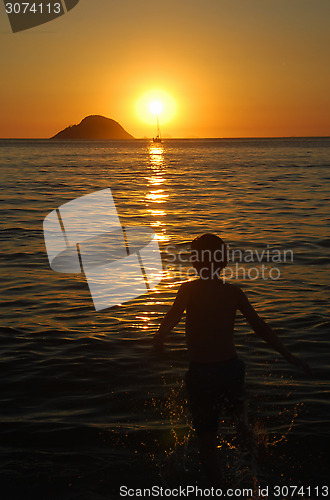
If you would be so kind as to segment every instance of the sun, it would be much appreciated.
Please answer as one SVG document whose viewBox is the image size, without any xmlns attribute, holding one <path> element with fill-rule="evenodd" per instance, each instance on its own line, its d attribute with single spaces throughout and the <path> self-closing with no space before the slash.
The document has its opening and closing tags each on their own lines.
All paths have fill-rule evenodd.
<svg viewBox="0 0 330 500">
<path fill-rule="evenodd" d="M 136 104 L 136 112 L 139 119 L 143 122 L 149 125 L 154 125 L 157 116 L 163 125 L 171 121 L 175 117 L 177 107 L 174 98 L 166 91 L 155 89 L 157 90 L 151 90 L 142 95 L 138 100 Z"/>
<path fill-rule="evenodd" d="M 152 114 L 153 113 L 154 115 L 158 115 L 162 113 L 163 109 L 163 104 L 159 101 L 152 101 L 150 104 L 149 108 Z"/>
</svg>

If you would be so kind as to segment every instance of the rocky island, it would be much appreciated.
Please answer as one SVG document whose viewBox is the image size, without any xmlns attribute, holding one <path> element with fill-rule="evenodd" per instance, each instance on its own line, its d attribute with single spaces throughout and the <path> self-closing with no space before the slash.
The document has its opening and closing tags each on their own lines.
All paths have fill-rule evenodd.
<svg viewBox="0 0 330 500">
<path fill-rule="evenodd" d="M 66 140 L 121 140 L 134 139 L 134 137 L 127 132 L 125 130 L 118 122 L 100 115 L 91 115 L 86 117 L 77 125 L 72 125 L 55 134 L 51 139 Z"/>
</svg>

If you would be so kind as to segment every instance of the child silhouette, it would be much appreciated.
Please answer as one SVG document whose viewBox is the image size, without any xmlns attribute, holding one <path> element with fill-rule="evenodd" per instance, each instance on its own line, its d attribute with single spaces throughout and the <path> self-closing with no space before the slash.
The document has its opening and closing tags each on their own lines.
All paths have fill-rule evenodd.
<svg viewBox="0 0 330 500">
<path fill-rule="evenodd" d="M 183 283 L 180 287 L 173 305 L 162 320 L 160 327 L 153 340 L 154 350 L 162 351 L 167 334 L 178 324 L 186 309 L 186 341 L 189 359 L 189 369 L 186 375 L 186 384 L 194 428 L 198 437 L 200 457 L 208 478 L 215 486 L 221 483 L 221 472 L 217 461 L 216 440 L 222 403 L 225 401 L 230 404 L 235 417 L 238 434 L 242 437 L 248 437 L 251 432 L 248 427 L 244 394 L 244 381 L 245 367 L 244 362 L 237 357 L 234 340 L 234 326 L 237 309 L 241 312 L 256 334 L 265 341 L 288 361 L 310 374 L 310 368 L 304 360 L 292 354 L 283 344 L 269 325 L 261 319 L 242 290 L 236 285 L 223 282 L 220 276 L 222 269 L 227 266 L 227 249 L 224 241 L 214 234 L 205 234 L 194 239 L 191 245 L 191 260 L 199 275 L 197 279 Z"/>
</svg>

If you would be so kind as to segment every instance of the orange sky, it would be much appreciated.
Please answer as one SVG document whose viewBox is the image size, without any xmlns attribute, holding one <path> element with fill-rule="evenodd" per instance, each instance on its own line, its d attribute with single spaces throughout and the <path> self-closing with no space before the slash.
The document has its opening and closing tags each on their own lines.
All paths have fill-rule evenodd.
<svg viewBox="0 0 330 500">
<path fill-rule="evenodd" d="M 175 114 L 168 122 L 160 116 L 162 133 L 174 137 L 206 137 L 305 136 L 330 135 L 330 66 L 329 61 L 330 31 L 330 0 L 172 0 L 157 2 L 149 0 L 81 0 L 77 7 L 62 17 L 42 26 L 16 34 L 12 34 L 2 2 L 0 6 L 1 104 L 0 137 L 48 137 L 70 124 L 78 123 L 87 114 L 101 114 L 119 121 L 127 131 L 136 137 L 151 136 L 155 134 L 155 122 L 141 119 L 136 110 L 137 103 L 144 93 L 157 89 L 170 95 L 175 103 Z"/>
</svg>

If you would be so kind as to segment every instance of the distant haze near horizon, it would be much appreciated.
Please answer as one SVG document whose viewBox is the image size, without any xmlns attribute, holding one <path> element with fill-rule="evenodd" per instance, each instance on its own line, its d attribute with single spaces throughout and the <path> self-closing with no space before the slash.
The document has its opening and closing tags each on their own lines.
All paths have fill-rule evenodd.
<svg viewBox="0 0 330 500">
<path fill-rule="evenodd" d="M 160 5 L 151 0 L 114 2 L 107 0 L 97 2 L 81 2 L 68 14 L 47 24 L 16 34 L 11 32 L 2 2 L 0 6 L 0 26 L 2 74 L 0 85 L 2 99 L 0 125 L 0 138 L 49 138 L 70 124 L 78 124 L 85 116 L 98 114 L 116 120 L 135 138 L 152 137 L 156 131 L 156 117 L 149 113 L 147 96 L 159 95 L 164 108 L 158 113 L 162 135 L 175 138 L 290 137 L 330 135 L 330 66 L 327 62 L 329 58 L 330 34 L 329 26 L 330 4 L 329 0 L 248 0 L 212 0 L 181 2 L 170 1 Z"/>
</svg>

